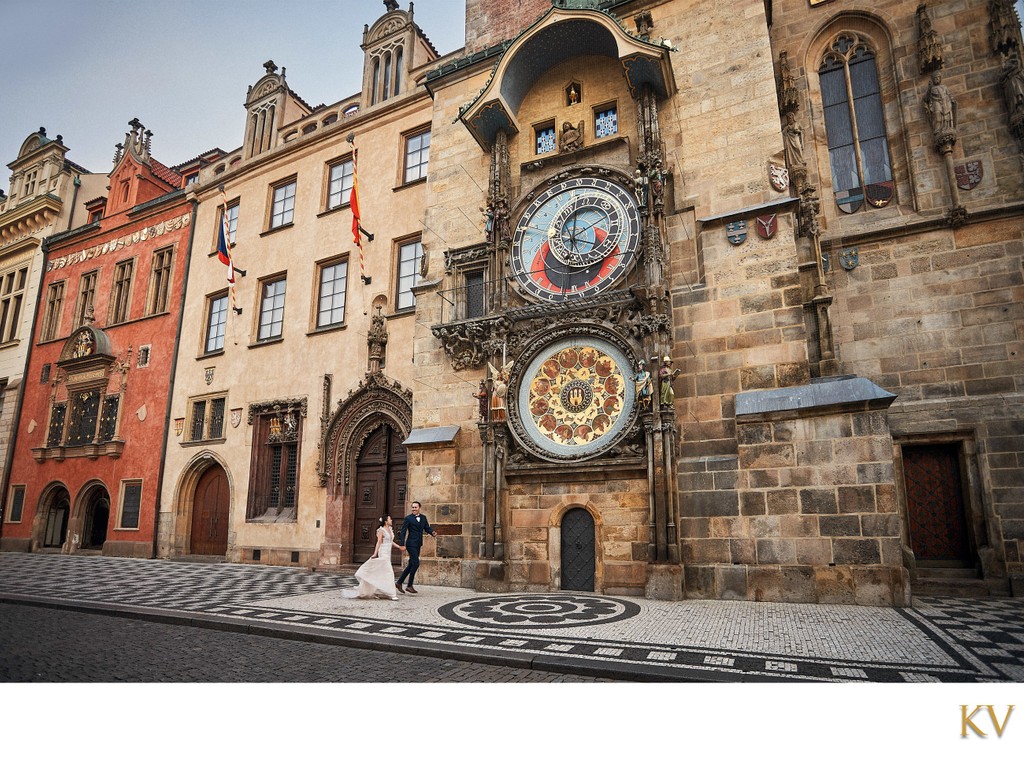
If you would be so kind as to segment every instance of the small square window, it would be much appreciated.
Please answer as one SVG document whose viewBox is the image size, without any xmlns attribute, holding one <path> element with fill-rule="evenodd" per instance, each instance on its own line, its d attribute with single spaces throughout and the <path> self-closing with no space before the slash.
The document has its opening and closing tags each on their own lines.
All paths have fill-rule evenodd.
<svg viewBox="0 0 1024 760">
<path fill-rule="evenodd" d="M 137 363 L 137 368 L 144 368 L 149 366 L 151 351 L 151 345 L 144 345 L 139 348 Z"/>
<path fill-rule="evenodd" d="M 347 279 L 348 261 L 345 259 L 324 264 L 319 267 L 318 284 L 318 302 L 316 328 L 324 328 L 344 324 L 347 289 Z"/>
<path fill-rule="evenodd" d="M 412 309 L 415 305 L 415 298 L 411 288 L 418 283 L 421 260 L 423 255 L 422 244 L 419 240 L 400 245 L 399 252 L 396 310 Z"/>
<path fill-rule="evenodd" d="M 535 132 L 536 138 L 536 153 L 541 154 L 554 151 L 556 147 L 555 129 L 553 125 L 546 126 L 537 128 Z"/>
<path fill-rule="evenodd" d="M 607 106 L 595 112 L 595 136 L 599 138 L 611 136 L 618 133 L 617 114 L 617 108 L 613 105 Z"/>
<path fill-rule="evenodd" d="M 274 187 L 271 213 L 270 228 L 274 229 L 292 223 L 294 208 L 296 188 L 296 182 L 293 180 L 285 184 Z"/>
<path fill-rule="evenodd" d="M 340 207 L 349 203 L 353 184 L 353 163 L 350 159 L 330 166 L 329 171 L 327 209 L 332 209 Z"/>
</svg>

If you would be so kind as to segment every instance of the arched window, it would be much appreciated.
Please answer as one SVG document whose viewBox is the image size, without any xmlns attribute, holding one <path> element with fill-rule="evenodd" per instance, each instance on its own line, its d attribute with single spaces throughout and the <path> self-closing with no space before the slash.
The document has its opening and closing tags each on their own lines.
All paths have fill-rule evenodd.
<svg viewBox="0 0 1024 760">
<path fill-rule="evenodd" d="M 403 51 L 401 47 L 398 47 L 395 53 L 395 67 L 394 88 L 394 92 L 396 95 L 400 92 L 403 58 Z"/>
<path fill-rule="evenodd" d="M 886 134 L 875 54 L 867 42 L 851 31 L 840 33 L 826 51 L 818 69 L 833 187 L 837 205 L 845 213 L 854 213 L 864 205 L 880 207 L 887 205 L 893 196 L 894 187 L 889 147 Z"/>
<path fill-rule="evenodd" d="M 385 53 L 384 60 L 383 94 L 382 96 L 382 100 L 388 99 L 390 95 L 390 89 L 392 69 L 392 58 L 390 53 Z"/>
<path fill-rule="evenodd" d="M 378 99 L 378 86 L 380 74 L 380 62 L 379 58 L 374 58 L 372 70 L 371 91 L 371 104 L 375 104 Z"/>
</svg>

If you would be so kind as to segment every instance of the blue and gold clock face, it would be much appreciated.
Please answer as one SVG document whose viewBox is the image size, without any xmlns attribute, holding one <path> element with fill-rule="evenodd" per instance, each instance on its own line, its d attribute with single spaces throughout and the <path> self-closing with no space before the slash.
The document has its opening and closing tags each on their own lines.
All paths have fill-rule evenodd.
<svg viewBox="0 0 1024 760">
<path fill-rule="evenodd" d="M 511 268 L 521 288 L 530 295 L 547 301 L 560 301 L 583 295 L 592 295 L 608 289 L 629 269 L 639 250 L 641 226 L 637 205 L 631 193 L 613 181 L 601 178 L 581 178 L 562 181 L 541 192 L 525 210 L 515 231 L 513 242 Z"/>
</svg>

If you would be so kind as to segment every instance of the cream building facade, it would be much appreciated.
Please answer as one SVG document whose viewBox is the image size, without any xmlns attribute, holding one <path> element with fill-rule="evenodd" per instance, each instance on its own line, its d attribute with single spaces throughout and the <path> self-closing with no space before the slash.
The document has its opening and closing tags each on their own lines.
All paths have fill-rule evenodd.
<svg viewBox="0 0 1024 760">
<path fill-rule="evenodd" d="M 43 240 L 48 237 L 88 222 L 87 200 L 106 194 L 106 175 L 92 173 L 66 158 L 68 149 L 61 136 L 48 137 L 45 127 L 25 138 L 16 159 L 8 164 L 11 174 L 8 194 L 0 193 L 0 469 L 3 473 L 3 488 L 7 488 L 13 432 L 17 414 L 44 264 Z M 21 495 L 4 495 L 5 515 L 24 507 L 19 502 Z"/>
</svg>

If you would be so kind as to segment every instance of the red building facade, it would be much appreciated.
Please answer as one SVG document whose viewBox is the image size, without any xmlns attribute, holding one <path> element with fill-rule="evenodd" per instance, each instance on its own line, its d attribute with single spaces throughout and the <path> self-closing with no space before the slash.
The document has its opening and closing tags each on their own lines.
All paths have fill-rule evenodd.
<svg viewBox="0 0 1024 760">
<path fill-rule="evenodd" d="M 135 119 L 109 176 L 108 196 L 88 202 L 91 223 L 47 240 L 47 250 L 10 480 L 11 502 L 3 529 L 2 549 L 24 551 L 101 552 L 106 555 L 153 557 L 168 400 L 192 230 L 193 204 L 186 200 L 182 175 L 150 157 L 151 134 Z"/>
</svg>

